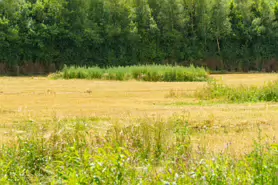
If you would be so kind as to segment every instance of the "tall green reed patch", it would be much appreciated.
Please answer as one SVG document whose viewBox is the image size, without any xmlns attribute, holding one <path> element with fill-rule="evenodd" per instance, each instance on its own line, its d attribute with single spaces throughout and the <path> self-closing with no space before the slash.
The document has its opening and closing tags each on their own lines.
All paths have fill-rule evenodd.
<svg viewBox="0 0 278 185">
<path fill-rule="evenodd" d="M 18 135 L 17 141 L 3 146 L 0 151 L 0 184 L 7 184 L 263 184 L 277 184 L 278 162 L 277 147 L 267 145 L 262 142 L 255 143 L 253 152 L 239 159 L 234 158 L 228 154 L 199 156 L 192 152 L 188 123 L 184 116 L 175 116 L 166 121 L 158 118 L 150 118 L 134 120 L 130 125 L 108 119 L 109 126 L 101 130 L 94 125 L 103 125 L 102 120 L 95 119 L 73 120 L 59 120 L 43 123 L 28 122 L 19 127 L 25 134 Z"/>
<path fill-rule="evenodd" d="M 208 86 L 207 86 L 197 92 L 196 95 L 198 98 L 207 100 L 216 99 L 224 101 L 233 102 L 278 102 L 278 81 L 270 82 L 262 86 L 246 86 L 242 85 L 238 87 L 230 87 L 226 85 L 212 81 L 210 83 L 209 81 Z"/>
<path fill-rule="evenodd" d="M 75 79 L 93 79 L 114 80 L 119 80 L 121 81 L 134 79 L 144 81 L 202 81 L 206 81 L 208 77 L 207 71 L 203 68 L 199 67 L 195 67 L 192 65 L 188 67 L 176 66 L 151 65 L 140 66 L 116 67 L 105 68 L 93 67 L 76 67 L 72 66 L 70 67 L 66 67 L 60 72 L 51 76 L 54 78 Z"/>
</svg>

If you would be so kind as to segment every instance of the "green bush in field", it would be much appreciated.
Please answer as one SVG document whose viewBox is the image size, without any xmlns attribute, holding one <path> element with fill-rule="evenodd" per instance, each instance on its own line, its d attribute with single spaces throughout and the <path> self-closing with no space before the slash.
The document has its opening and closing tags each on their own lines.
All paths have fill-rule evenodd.
<svg viewBox="0 0 278 185">
<path fill-rule="evenodd" d="M 150 65 L 142 66 L 118 67 L 105 68 L 93 67 L 65 67 L 61 72 L 56 74 L 57 75 L 52 76 L 53 78 L 76 79 L 92 79 L 115 80 L 119 80 L 121 81 L 134 79 L 144 81 L 155 81 L 153 82 L 162 81 L 170 82 L 179 81 L 206 81 L 208 78 L 208 74 L 204 68 L 201 68 L 192 66 L 188 67 L 174 66 Z"/>
<path fill-rule="evenodd" d="M 263 101 L 274 102 L 278 102 L 278 81 L 270 82 L 261 87 L 259 86 L 244 86 L 242 85 L 238 87 L 230 87 L 226 85 L 212 81 L 213 82 L 209 82 L 208 86 L 204 88 L 196 93 L 197 97 L 201 98 L 202 99 L 218 99 L 231 102 L 259 102 Z"/>
<path fill-rule="evenodd" d="M 7 145 L 3 145 L 0 151 L 0 184 L 7 184 L 253 184 L 268 185 L 277 184 L 278 180 L 277 174 L 278 170 L 278 149 L 276 145 L 270 146 L 265 145 L 260 141 L 255 143 L 253 152 L 238 159 L 225 153 L 220 155 L 197 155 L 192 152 L 190 133 L 187 122 L 183 116 L 175 116 L 167 121 L 148 119 L 136 120 L 133 124 L 125 126 L 116 122 L 103 130 L 94 125 L 103 125 L 102 120 L 93 119 L 60 121 L 56 120 L 49 123 L 41 124 L 30 122 L 22 125 L 18 128 L 25 131 L 25 135 L 18 135 L 18 140 Z"/>
</svg>

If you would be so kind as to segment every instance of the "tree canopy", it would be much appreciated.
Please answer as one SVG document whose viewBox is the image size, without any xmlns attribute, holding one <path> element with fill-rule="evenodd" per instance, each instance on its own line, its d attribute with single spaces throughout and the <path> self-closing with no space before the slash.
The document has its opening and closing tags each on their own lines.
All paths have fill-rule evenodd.
<svg viewBox="0 0 278 185">
<path fill-rule="evenodd" d="M 270 65 L 277 65 L 278 51 L 278 0 L 0 0 L 0 63 L 4 63 L 10 66 L 17 65 L 22 65 L 27 62 L 47 64 L 54 63 L 59 66 L 65 64 L 71 65 L 110 66 L 145 64 L 174 64 L 187 65 L 191 64 L 206 65 L 214 69 L 239 70 L 262 70 L 269 61 L 274 61 Z"/>
</svg>

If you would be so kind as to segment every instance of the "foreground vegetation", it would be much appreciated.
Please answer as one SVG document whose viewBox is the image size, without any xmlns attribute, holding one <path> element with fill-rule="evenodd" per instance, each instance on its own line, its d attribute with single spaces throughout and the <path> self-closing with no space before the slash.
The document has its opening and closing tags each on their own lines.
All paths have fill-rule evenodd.
<svg viewBox="0 0 278 185">
<path fill-rule="evenodd" d="M 143 66 L 118 67 L 105 68 L 93 67 L 84 68 L 86 67 L 66 67 L 60 72 L 51 76 L 54 78 L 75 79 L 93 79 L 116 80 L 130 80 L 132 79 L 146 81 L 164 81 L 168 82 L 181 81 L 206 81 L 208 78 L 208 74 L 204 68 L 194 67 L 195 66 L 186 67 L 178 66 L 172 67 L 174 66 L 150 65 Z"/>
<path fill-rule="evenodd" d="M 222 69 L 239 71 L 256 70 L 263 70 L 274 71 L 278 69 L 277 63 L 278 31 L 278 4 L 276 0 L 163 0 L 25 0 L 0 0 L 0 62 L 5 64 L 3 71 L 11 70 L 18 71 L 13 66 L 36 63 L 47 65 L 54 63 L 59 67 L 64 65 L 117 66 L 148 64 L 152 63 L 161 64 L 165 63 L 187 65 L 191 63 L 208 66 L 214 70 Z M 28 75 L 33 70 L 27 70 Z"/>
<path fill-rule="evenodd" d="M 269 82 L 262 86 L 249 86 L 243 85 L 235 87 L 230 87 L 227 85 L 222 84 L 215 81 L 211 81 L 213 82 L 209 82 L 208 86 L 200 90 L 196 93 L 197 97 L 202 99 L 211 100 L 216 99 L 214 100 L 219 100 L 238 103 L 245 102 L 278 102 L 278 81 L 270 82 Z"/>
<path fill-rule="evenodd" d="M 188 126 L 187 120 L 182 116 L 175 116 L 165 121 L 158 119 L 139 119 L 127 124 L 123 122 L 95 118 L 71 120 L 60 120 L 54 119 L 50 122 L 38 123 L 31 121 L 21 123 L 15 127 L 18 131 L 17 140 L 4 145 L 0 151 L 0 184 L 118 184 L 233 184 L 250 184 L 273 185 L 278 183 L 278 150 L 277 145 L 270 145 L 263 143 L 259 135 L 258 139 L 254 144 L 253 152 L 240 157 L 234 157 L 225 152 L 219 155 L 206 153 L 204 149 L 193 150 L 191 144 L 191 131 Z"/>
</svg>

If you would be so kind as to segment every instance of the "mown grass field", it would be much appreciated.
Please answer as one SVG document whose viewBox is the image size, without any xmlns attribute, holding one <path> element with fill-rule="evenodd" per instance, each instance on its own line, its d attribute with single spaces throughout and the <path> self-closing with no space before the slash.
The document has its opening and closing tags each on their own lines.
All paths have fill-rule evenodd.
<svg viewBox="0 0 278 185">
<path fill-rule="evenodd" d="M 129 81 L 125 82 L 111 81 L 69 80 L 51 80 L 47 78 L 39 77 L 2 77 L 0 80 L 0 96 L 1 138 L 1 143 L 8 137 L 4 134 L 11 129 L 14 123 L 29 120 L 41 121 L 50 120 L 54 117 L 61 119 L 70 118 L 102 117 L 116 119 L 125 119 L 143 117 L 161 117 L 166 119 L 174 114 L 182 114 L 187 116 L 190 125 L 198 127 L 204 125 L 216 128 L 204 134 L 196 134 L 196 143 L 205 145 L 214 150 L 221 150 L 226 143 L 233 142 L 232 148 L 238 152 L 244 152 L 252 142 L 252 138 L 257 136 L 257 123 L 261 125 L 264 133 L 271 137 L 278 135 L 278 104 L 274 103 L 243 103 L 239 104 L 227 103 L 217 103 L 202 101 L 191 95 L 197 90 L 201 88 L 207 83 L 203 82 L 147 82 Z M 274 74 L 239 74 L 235 75 L 212 75 L 213 78 L 220 80 L 224 83 L 232 86 L 236 86 L 240 84 L 251 85 L 262 85 L 266 82 L 278 79 L 278 75 Z M 225 128 L 225 132 L 219 132 Z M 178 96 L 171 96 L 172 93 Z"/>
<path fill-rule="evenodd" d="M 68 142 L 68 146 L 76 146 L 76 141 L 83 143 L 84 138 L 90 141 L 90 137 L 94 138 L 95 144 L 85 144 L 81 146 L 103 148 L 105 144 L 99 146 L 94 134 L 110 134 L 102 141 L 114 149 L 114 144 L 119 142 L 124 150 L 131 151 L 128 140 L 144 143 L 137 145 L 131 144 L 131 148 L 142 154 L 147 150 L 146 154 L 153 157 L 144 157 L 153 162 L 145 162 L 152 168 L 148 177 L 135 170 L 133 176 L 127 171 L 128 180 L 120 178 L 121 181 L 109 180 L 108 176 L 100 183 L 93 182 L 97 184 L 110 184 L 114 181 L 118 184 L 130 183 L 135 184 L 139 182 L 137 172 L 142 176 L 144 184 L 155 183 L 168 184 L 160 179 L 160 167 L 171 161 L 170 156 L 184 156 L 176 153 L 175 147 L 180 148 L 179 142 L 188 144 L 184 136 L 188 132 L 178 130 L 176 124 L 186 124 L 186 128 L 190 131 L 190 142 L 191 150 L 183 149 L 184 152 L 193 157 L 202 151 L 204 155 L 221 155 L 224 151 L 229 157 L 240 158 L 254 150 L 254 141 L 259 138 L 263 142 L 271 144 L 277 143 L 278 129 L 278 103 L 272 102 L 246 103 L 238 103 L 201 100 L 195 96 L 195 92 L 205 87 L 207 82 L 143 82 L 134 80 L 121 82 L 117 81 L 82 80 L 54 80 L 44 77 L 0 77 L 0 142 L 7 147 L 17 146 L 17 149 L 22 147 L 22 154 L 18 153 L 20 160 L 26 150 L 36 152 L 24 143 L 40 143 L 42 136 L 44 145 L 36 145 L 45 148 L 54 152 L 50 156 L 55 156 L 56 144 L 51 145 L 53 137 L 53 143 L 57 141 L 61 151 L 69 151 L 60 143 Z M 48 182 L 61 182 L 65 184 L 78 184 L 78 177 L 70 177 L 76 172 L 74 166 L 66 178 L 52 176 L 53 172 L 45 172 L 48 168 L 57 170 L 58 166 L 47 166 L 43 169 L 34 167 L 34 163 L 22 164 L 23 168 L 27 165 L 30 169 L 21 182 L 19 176 L 17 181 L 10 181 L 14 183 L 26 182 L 36 184 L 41 181 Z M 267 82 L 277 80 L 278 74 L 228 74 L 224 75 L 211 75 L 210 77 L 231 87 L 236 87 L 240 85 L 253 86 L 251 85 L 262 86 Z M 131 155 L 135 158 L 132 164 L 127 161 L 128 165 L 142 166 L 140 157 Z M 182 180 L 177 184 L 187 183 L 192 184 L 202 182 Z M 155 148 L 149 147 L 145 144 L 146 140 L 154 144 Z M 230 181 L 241 184 L 250 184 L 246 181 Z M 170 168 L 180 173 L 181 169 L 176 166 Z M 209 184 L 218 184 L 220 179 L 213 181 L 208 181 Z M 21 161 L 35 160 L 29 156 Z M 50 134 L 57 132 L 62 136 L 57 137 Z M 238 172 L 230 174 L 232 180 L 237 173 L 242 174 Z M 75 123 L 81 122 L 83 126 L 76 127 Z M 141 141 L 131 139 L 133 134 Z M 100 154 L 96 159 L 109 161 L 111 159 L 98 158 Z M 140 123 L 143 127 L 132 127 Z M 258 184 L 269 184 L 261 180 Z M 56 127 L 60 127 L 64 129 L 56 131 Z M 77 134 L 74 130 L 79 130 L 82 134 Z M 7 179 L 17 178 L 8 175 Z M 3 170 L 6 162 L 1 163 Z M 4 176 L 0 182 L 6 182 Z M 49 163 L 42 161 L 42 166 Z M 175 137 L 175 145 L 171 142 Z M 158 158 L 158 162 L 150 160 Z M 111 172 L 111 178 L 116 175 Z M 61 181 L 55 181 L 60 178 L 64 179 Z M 161 167 L 161 174 L 165 169 Z M 177 132 L 171 131 L 174 127 Z M 149 140 L 152 136 L 155 141 Z M 71 140 L 70 135 L 76 139 Z M 5 170 L 2 174 L 8 174 Z M 244 170 L 243 166 L 238 169 Z M 201 168 L 200 174 L 204 173 Z M 66 156 L 74 154 L 67 153 Z M 70 128 L 75 128 L 71 132 Z M 72 126 L 63 126 L 63 124 Z M 21 172 L 12 172 L 16 174 Z"/>
</svg>

